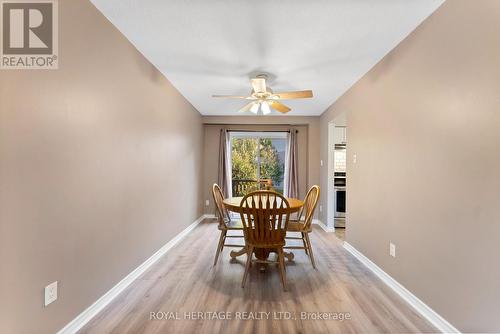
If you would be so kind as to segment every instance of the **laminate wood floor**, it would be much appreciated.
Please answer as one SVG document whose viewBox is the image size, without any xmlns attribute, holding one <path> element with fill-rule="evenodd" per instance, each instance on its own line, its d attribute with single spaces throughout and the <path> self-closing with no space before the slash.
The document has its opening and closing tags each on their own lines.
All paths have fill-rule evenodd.
<svg viewBox="0 0 500 334">
<path fill-rule="evenodd" d="M 345 241 L 345 228 L 336 228 L 335 227 L 334 232 L 337 238 L 343 241 L 344 239 Z"/>
<path fill-rule="evenodd" d="M 79 333 L 120 333 L 344 333 L 432 333 L 439 332 L 393 292 L 342 247 L 342 242 L 332 233 L 327 233 L 315 226 L 311 239 L 318 269 L 313 269 L 307 256 L 302 250 L 294 250 L 295 258 L 293 262 L 287 262 L 288 293 L 281 290 L 278 267 L 270 265 L 266 272 L 259 272 L 259 265 L 252 266 L 246 288 L 240 288 L 246 256 L 230 261 L 229 253 L 232 248 L 224 249 L 216 268 L 212 265 L 219 233 L 213 220 L 206 220 L 193 230 L 191 234 L 171 250 L 84 327 Z M 214 319 L 224 315 L 232 319 Z M 163 315 L 172 319 L 157 320 Z M 317 312 L 325 312 L 322 320 Z M 317 319 L 304 319 L 303 315 Z M 205 312 L 198 315 L 190 312 Z M 202 316 L 206 319 L 192 319 Z M 155 319 L 150 319 L 153 311 Z"/>
</svg>

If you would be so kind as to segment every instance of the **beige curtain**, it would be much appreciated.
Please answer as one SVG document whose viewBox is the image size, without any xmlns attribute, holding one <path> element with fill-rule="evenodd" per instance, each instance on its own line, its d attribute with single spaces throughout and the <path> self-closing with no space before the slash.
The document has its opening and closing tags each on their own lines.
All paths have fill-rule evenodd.
<svg viewBox="0 0 500 334">
<path fill-rule="evenodd" d="M 225 197 L 232 197 L 231 178 L 230 156 L 229 158 L 230 151 L 230 147 L 229 132 L 224 128 L 220 130 L 219 153 L 218 178 L 218 183 L 222 190 Z"/>
<path fill-rule="evenodd" d="M 298 189 L 298 159 L 297 136 L 297 130 L 293 129 L 290 129 L 288 137 L 288 142 L 285 163 L 284 188 L 284 196 L 292 198 L 296 198 L 299 196 Z"/>
</svg>

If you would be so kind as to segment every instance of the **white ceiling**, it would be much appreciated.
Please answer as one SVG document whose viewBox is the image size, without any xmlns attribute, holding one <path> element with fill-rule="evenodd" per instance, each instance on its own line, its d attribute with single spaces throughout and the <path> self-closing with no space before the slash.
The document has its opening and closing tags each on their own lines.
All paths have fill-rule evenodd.
<svg viewBox="0 0 500 334">
<path fill-rule="evenodd" d="M 210 94 L 250 94 L 249 76 L 261 72 L 271 73 L 269 85 L 274 91 L 313 89 L 314 98 L 284 102 L 293 109 L 287 115 L 319 115 L 347 90 L 439 6 L 445 0 L 266 0 L 91 0 L 104 14 L 172 83 L 203 115 L 235 115 L 245 101 L 213 99 Z"/>
</svg>

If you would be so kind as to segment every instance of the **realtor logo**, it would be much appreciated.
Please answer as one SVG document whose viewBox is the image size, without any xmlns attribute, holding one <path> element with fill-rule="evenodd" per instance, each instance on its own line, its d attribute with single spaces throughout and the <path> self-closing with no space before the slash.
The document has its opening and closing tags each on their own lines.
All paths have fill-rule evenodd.
<svg viewBox="0 0 500 334">
<path fill-rule="evenodd" d="M 1 58 L 0 69 L 58 69 L 58 38 L 57 3 L 55 0 L 49 1 L 35 1 L 12 0 L 1 2 L 1 49 L 0 54 Z"/>
</svg>

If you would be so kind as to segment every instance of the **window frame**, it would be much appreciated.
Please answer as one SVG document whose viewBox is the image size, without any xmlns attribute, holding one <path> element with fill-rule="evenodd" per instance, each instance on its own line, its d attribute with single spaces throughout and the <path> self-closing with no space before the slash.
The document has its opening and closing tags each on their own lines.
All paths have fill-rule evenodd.
<svg viewBox="0 0 500 334">
<path fill-rule="evenodd" d="M 228 150 L 229 156 L 229 161 L 231 169 L 231 186 L 233 181 L 232 162 L 232 142 L 233 138 L 248 138 L 257 139 L 258 144 L 257 165 L 257 181 L 261 181 L 260 175 L 261 165 L 260 138 L 273 139 L 288 139 L 289 135 L 289 131 L 255 131 L 249 130 L 247 131 L 229 131 L 229 146 Z M 288 151 L 288 140 L 286 146 L 285 152 Z M 283 183 L 284 181 L 284 175 L 283 177 Z M 285 164 L 286 169 L 286 161 Z"/>
</svg>

